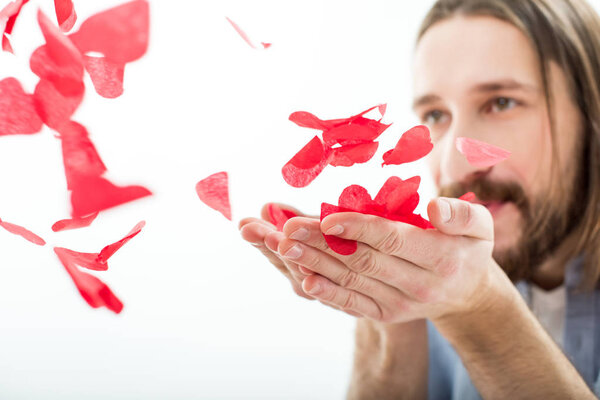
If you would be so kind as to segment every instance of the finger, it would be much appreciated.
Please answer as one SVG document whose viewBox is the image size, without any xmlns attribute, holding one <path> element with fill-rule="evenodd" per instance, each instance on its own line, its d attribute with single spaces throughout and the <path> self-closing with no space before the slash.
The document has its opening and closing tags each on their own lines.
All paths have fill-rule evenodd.
<svg viewBox="0 0 600 400">
<path fill-rule="evenodd" d="M 457 199 L 443 197 L 430 201 L 427 209 L 430 222 L 440 231 L 449 235 L 457 235 L 470 237 L 483 240 L 492 241 L 494 237 L 494 232 L 493 219 L 489 211 L 484 206 Z"/>
<path fill-rule="evenodd" d="M 299 270 L 299 265 L 292 261 L 281 258 L 281 256 L 278 252 L 279 243 L 285 238 L 281 232 L 276 231 L 268 233 L 265 239 L 265 244 L 268 249 L 283 263 L 288 270 L 294 280 L 300 284 L 306 275 Z"/>
<path fill-rule="evenodd" d="M 434 230 L 425 230 L 412 225 L 387 219 L 373 215 L 350 212 L 344 212 L 328 215 L 321 223 L 321 231 L 328 235 L 334 235 L 342 238 L 361 242 L 383 253 L 404 259 L 420 267 L 431 270 L 437 269 L 440 260 L 440 256 L 449 252 L 453 247 L 455 238 Z"/>
<path fill-rule="evenodd" d="M 357 273 L 349 268 L 336 258 L 319 250 L 288 239 L 285 239 L 280 242 L 279 251 L 283 258 L 294 262 L 316 273 L 325 277 L 340 286 L 363 294 L 381 300 L 380 303 L 391 304 L 395 302 L 401 294 L 397 289 L 390 286 L 386 283 L 377 280 Z"/>
<path fill-rule="evenodd" d="M 283 228 L 283 234 L 290 239 L 300 241 L 314 248 L 324 251 L 330 250 L 320 229 L 320 224 L 319 220 L 315 219 L 300 217 L 296 217 L 287 221 Z"/>
<path fill-rule="evenodd" d="M 381 320 L 383 316 L 383 312 L 373 299 L 365 295 L 349 289 L 337 285 L 326 278 L 318 275 L 314 275 L 305 278 L 303 282 L 302 287 L 305 292 L 321 301 L 335 306 L 347 312 L 367 317 L 376 320 Z"/>
</svg>

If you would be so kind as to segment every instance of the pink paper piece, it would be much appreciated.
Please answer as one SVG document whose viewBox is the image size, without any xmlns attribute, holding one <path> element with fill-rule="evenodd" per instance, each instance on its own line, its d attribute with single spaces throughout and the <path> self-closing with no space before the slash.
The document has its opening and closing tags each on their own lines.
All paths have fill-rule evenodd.
<svg viewBox="0 0 600 400">
<path fill-rule="evenodd" d="M 4 135 L 25 134 L 33 134 L 39 132 L 42 127 L 42 121 L 39 117 L 34 103 L 33 96 L 25 93 L 19 82 L 13 78 L 7 78 L 0 81 L 0 136 Z"/>
<path fill-rule="evenodd" d="M 196 184 L 196 191 L 201 201 L 211 208 L 223 214 L 227 219 L 232 220 L 231 209 L 229 198 L 229 193 L 228 176 L 227 172 L 218 172 L 207 177 Z"/>
<path fill-rule="evenodd" d="M 506 159 L 510 156 L 510 152 L 506 150 L 478 140 L 464 137 L 458 137 L 456 140 L 456 146 L 459 152 L 464 155 L 470 164 L 476 167 L 485 168 L 493 166 Z"/>
<path fill-rule="evenodd" d="M 98 57 L 84 56 L 84 60 L 85 68 L 89 75 L 96 91 L 101 96 L 107 98 L 115 98 L 120 96 L 123 92 L 124 64 L 115 63 L 104 57 Z"/>
<path fill-rule="evenodd" d="M 68 36 L 83 55 L 89 52 L 97 52 L 118 65 L 122 65 L 136 60 L 145 54 L 148 46 L 149 30 L 149 6 L 147 0 L 134 0 L 91 16 L 82 23 L 78 31 Z"/>
<path fill-rule="evenodd" d="M 65 96 L 60 93 L 52 82 L 48 80 L 43 79 L 38 82 L 33 95 L 34 103 L 38 115 L 47 126 L 55 130 L 61 130 L 65 124 L 69 123 L 71 118 L 83 100 L 83 92 L 77 96 Z"/>
<path fill-rule="evenodd" d="M 57 19 L 60 29 L 64 32 L 70 31 L 73 27 L 76 21 L 77 17 L 73 4 L 71 0 L 54 0 L 55 8 Z"/>
<path fill-rule="evenodd" d="M 391 164 L 398 165 L 415 161 L 425 156 L 434 148 L 430 138 L 430 134 L 428 128 L 423 125 L 419 125 L 412 128 L 404 133 L 396 145 L 394 149 L 387 151 L 383 156 L 384 161 L 382 166 Z"/>
<path fill-rule="evenodd" d="M 476 195 L 472 192 L 468 192 L 459 197 L 460 200 L 471 202 L 475 201 L 477 199 Z"/>
<path fill-rule="evenodd" d="M 237 24 L 229 18 L 225 17 L 228 22 L 229 22 L 239 35 L 250 47 L 254 49 L 258 49 L 259 47 L 255 45 L 246 33 L 240 28 L 238 24 Z M 261 45 L 263 49 L 267 49 L 273 44 L 269 43 L 261 42 Z"/>
<path fill-rule="evenodd" d="M 80 218 L 66 219 L 60 220 L 52 225 L 52 231 L 57 232 L 61 231 L 81 228 L 90 226 L 95 219 L 99 213 L 97 212 Z"/>
<path fill-rule="evenodd" d="M 344 239 L 336 236 L 323 234 L 324 238 L 329 247 L 334 251 L 339 254 L 344 255 L 350 255 L 357 251 L 357 242 L 353 240 Z M 320 218 L 321 222 L 327 216 L 335 213 L 344 212 L 349 212 L 354 211 L 326 203 L 322 203 L 321 208 L 321 213 Z"/>
<path fill-rule="evenodd" d="M 42 238 L 30 231 L 18 225 L 3 221 L 0 218 L 0 226 L 9 232 L 13 234 L 18 235 L 31 242 L 35 244 L 43 247 L 46 243 Z"/>
<path fill-rule="evenodd" d="M 114 294 L 107 285 L 97 278 L 92 275 L 78 269 L 72 255 L 67 252 L 65 248 L 54 248 L 54 251 L 72 279 L 81 295 L 91 307 L 96 308 L 103 306 L 116 313 L 120 313 L 123 308 L 123 304 Z"/>
<path fill-rule="evenodd" d="M 7 35 L 12 34 L 12 30 L 16 21 L 16 20 L 20 13 L 22 8 L 29 0 L 16 0 L 7 4 L 0 12 L 0 36 L 2 39 L 2 46 L 3 50 L 12 53 L 14 52 L 12 48 L 11 44 Z"/>
<path fill-rule="evenodd" d="M 379 144 L 378 142 L 366 142 L 357 144 L 341 146 L 337 148 L 333 148 L 333 153 L 331 158 L 329 164 L 333 166 L 343 166 L 348 167 L 358 163 L 364 163 L 370 160 L 376 152 Z"/>
</svg>

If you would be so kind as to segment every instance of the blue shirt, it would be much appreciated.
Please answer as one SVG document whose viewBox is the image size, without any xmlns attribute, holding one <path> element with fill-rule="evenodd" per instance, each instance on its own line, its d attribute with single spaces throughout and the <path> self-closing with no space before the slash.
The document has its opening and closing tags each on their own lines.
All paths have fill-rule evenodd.
<svg viewBox="0 0 600 400">
<path fill-rule="evenodd" d="M 580 256 L 567 266 L 565 274 L 565 283 L 567 294 L 565 320 L 564 345 L 563 351 L 575 367 L 596 396 L 600 396 L 600 290 L 596 289 L 592 292 L 577 292 L 576 288 L 580 281 L 583 269 L 583 260 Z M 482 399 L 472 382 L 460 358 L 448 341 L 428 321 L 429 353 L 428 399 L 478 400 Z M 515 284 L 524 297 L 528 291 L 527 283 L 522 281 Z"/>
</svg>

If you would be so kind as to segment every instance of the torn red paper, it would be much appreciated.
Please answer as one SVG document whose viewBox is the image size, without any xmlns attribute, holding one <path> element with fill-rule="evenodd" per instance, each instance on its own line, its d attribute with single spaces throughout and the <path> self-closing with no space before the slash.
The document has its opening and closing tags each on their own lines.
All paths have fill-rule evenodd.
<svg viewBox="0 0 600 400">
<path fill-rule="evenodd" d="M 255 45 L 246 33 L 233 21 L 229 18 L 225 17 L 228 22 L 229 22 L 239 35 L 250 47 L 254 49 L 258 49 L 259 47 Z M 267 49 L 273 44 L 269 43 L 261 42 L 261 45 L 263 49 Z"/>
<path fill-rule="evenodd" d="M 295 187 L 303 187 L 308 185 L 322 172 L 326 165 L 349 167 L 357 163 L 364 163 L 371 159 L 377 150 L 378 144 L 375 140 L 390 126 L 363 116 L 376 108 L 385 113 L 385 108 L 381 105 L 372 107 L 358 114 L 348 118 L 331 120 L 322 120 L 308 112 L 302 111 L 294 112 L 288 118 L 299 126 L 314 129 L 322 130 L 323 141 L 317 135 L 282 168 L 282 175 L 287 183 Z"/>
<path fill-rule="evenodd" d="M 145 225 L 145 221 L 142 221 L 137 224 L 131 230 L 125 237 L 114 243 L 108 245 L 102 249 L 98 256 L 98 261 L 102 263 L 106 263 L 111 256 L 124 245 L 134 237 L 139 234 Z"/>
<path fill-rule="evenodd" d="M 57 232 L 61 231 L 81 228 L 90 226 L 95 219 L 99 213 L 97 212 L 80 218 L 66 219 L 60 220 L 52 225 L 52 231 Z"/>
<path fill-rule="evenodd" d="M 383 156 L 384 161 L 382 165 L 397 165 L 415 161 L 427 155 L 433 148 L 428 128 L 423 125 L 419 125 L 412 128 L 404 133 L 396 145 L 394 149 L 387 151 Z"/>
<path fill-rule="evenodd" d="M 316 136 L 291 159 L 286 163 L 282 169 L 282 174 L 285 181 L 290 185 L 297 188 L 304 187 L 311 183 L 322 171 L 328 163 L 331 153 L 331 149 L 325 146 L 317 136 Z"/>
<path fill-rule="evenodd" d="M 22 237 L 30 242 L 43 247 L 46 243 L 42 238 L 30 231 L 18 225 L 3 221 L 0 218 L 0 226 L 9 232 L 13 234 L 18 235 Z"/>
<path fill-rule="evenodd" d="M 71 0 L 54 0 L 55 8 L 57 19 L 60 29 L 64 32 L 70 31 L 73 27 L 76 21 L 77 17 L 73 4 Z"/>
<path fill-rule="evenodd" d="M 2 39 L 2 46 L 3 50 L 12 53 L 14 52 L 12 48 L 11 44 L 7 35 L 12 34 L 12 30 L 16 21 L 16 20 L 20 13 L 22 8 L 29 0 L 15 0 L 6 5 L 0 12 L 0 35 Z"/>
<path fill-rule="evenodd" d="M 138 59 L 145 54 L 148 46 L 149 30 L 149 9 L 148 2 L 144 0 L 134 0 L 91 16 L 82 23 L 78 31 L 68 36 L 83 55 L 89 52 L 96 52 L 100 53 L 109 60 L 119 65 L 123 65 Z"/>
<path fill-rule="evenodd" d="M 354 253 L 357 249 L 357 242 L 353 240 L 344 239 L 336 236 L 323 234 L 324 238 L 329 247 L 334 251 L 339 254 L 344 255 L 350 255 Z M 326 217 L 331 214 L 342 212 L 349 212 L 354 211 L 326 203 L 322 203 L 321 208 L 321 212 L 320 219 L 321 221 Z"/>
<path fill-rule="evenodd" d="M 83 91 L 80 95 L 74 96 L 65 96 L 60 93 L 51 81 L 42 79 L 36 86 L 33 96 L 35 108 L 39 116 L 47 126 L 55 130 L 60 130 L 65 124 L 69 123 L 71 118 L 83 100 Z"/>
<path fill-rule="evenodd" d="M 89 75 L 96 91 L 101 96 L 107 98 L 115 98 L 120 96 L 123 92 L 124 64 L 119 64 L 111 61 L 105 57 L 98 57 L 84 56 L 84 62 L 85 68 Z"/>
<path fill-rule="evenodd" d="M 299 215 L 289 210 L 284 209 L 273 203 L 268 204 L 268 211 L 270 220 L 276 227 L 278 231 L 282 231 L 285 224 L 288 220 Z"/>
<path fill-rule="evenodd" d="M 196 184 L 196 191 L 201 201 L 213 209 L 223 214 L 226 218 L 230 220 L 232 219 L 230 202 L 229 199 L 229 193 L 228 176 L 227 172 L 218 172 L 207 177 Z"/>
<path fill-rule="evenodd" d="M 58 130 L 61 141 L 64 166 L 68 189 L 73 191 L 76 181 L 83 177 L 90 176 L 99 177 L 107 170 L 90 138 L 85 127 L 78 123 L 73 121 L 69 121 Z"/>
<path fill-rule="evenodd" d="M 338 206 L 331 205 L 326 203 L 322 203 L 321 221 L 328 215 L 339 212 L 356 212 L 373 215 L 400 222 L 407 223 L 425 229 L 433 229 L 429 221 L 414 213 L 419 201 L 419 196 L 417 192 L 420 182 L 420 177 L 414 177 L 405 181 L 396 177 L 391 177 L 384 184 L 373 200 L 367 190 L 359 185 L 352 185 L 344 189 L 338 200 Z M 324 235 L 327 242 L 332 249 L 340 254 L 346 255 L 351 254 L 356 250 L 356 242 L 353 246 L 348 240 L 336 239 Z"/>
<path fill-rule="evenodd" d="M 149 190 L 141 186 L 134 185 L 122 187 L 115 185 L 106 179 L 98 176 L 81 176 L 75 178 L 72 187 L 71 199 L 72 211 L 71 215 L 75 218 L 79 218 L 96 212 L 104 210 L 148 196 L 152 194 Z"/>
<path fill-rule="evenodd" d="M 32 95 L 26 94 L 18 81 L 13 78 L 7 78 L 0 81 L 0 136 L 4 135 L 25 134 L 33 134 L 39 132 L 42 127 L 42 122 L 37 113 Z"/>
<path fill-rule="evenodd" d="M 72 279 L 81 295 L 91 307 L 96 308 L 103 306 L 116 313 L 120 313 L 123 308 L 123 304 L 114 294 L 107 285 L 97 278 L 89 274 L 78 269 L 72 254 L 68 252 L 68 249 L 60 248 L 53 248 L 56 254 Z"/>
<path fill-rule="evenodd" d="M 464 155 L 470 164 L 476 167 L 485 168 L 493 166 L 509 157 L 511 153 L 506 150 L 478 140 L 464 137 L 458 137 L 456 140 L 456 146 L 459 152 Z"/>
<path fill-rule="evenodd" d="M 460 200 L 471 202 L 475 201 L 477 199 L 476 195 L 472 192 L 468 192 L 459 197 Z"/>
</svg>

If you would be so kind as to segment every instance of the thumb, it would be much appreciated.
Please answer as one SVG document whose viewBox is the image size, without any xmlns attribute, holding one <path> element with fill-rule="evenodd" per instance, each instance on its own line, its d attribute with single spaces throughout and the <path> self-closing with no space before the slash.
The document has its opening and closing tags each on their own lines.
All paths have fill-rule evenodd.
<svg viewBox="0 0 600 400">
<path fill-rule="evenodd" d="M 451 198 L 440 197 L 436 199 L 431 200 L 428 205 L 427 210 L 430 221 L 435 228 L 444 233 L 450 235 L 458 235 L 465 236 L 492 241 L 494 237 L 494 230 L 493 219 L 487 208 L 479 204 L 474 204 L 467 201 Z"/>
</svg>

